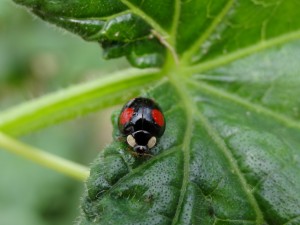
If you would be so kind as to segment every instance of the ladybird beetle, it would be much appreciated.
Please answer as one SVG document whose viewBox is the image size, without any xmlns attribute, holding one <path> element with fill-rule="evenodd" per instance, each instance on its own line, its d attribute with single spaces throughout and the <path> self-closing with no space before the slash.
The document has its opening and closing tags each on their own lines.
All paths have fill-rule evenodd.
<svg viewBox="0 0 300 225">
<path fill-rule="evenodd" d="M 121 133 L 126 139 L 128 145 L 132 147 L 135 153 L 139 155 L 143 155 L 148 153 L 150 149 L 154 147 L 157 143 L 157 139 L 161 137 L 165 130 L 165 119 L 160 107 L 152 99 L 142 97 L 138 97 L 131 100 L 125 104 L 120 113 L 118 123 L 119 129 Z"/>
</svg>

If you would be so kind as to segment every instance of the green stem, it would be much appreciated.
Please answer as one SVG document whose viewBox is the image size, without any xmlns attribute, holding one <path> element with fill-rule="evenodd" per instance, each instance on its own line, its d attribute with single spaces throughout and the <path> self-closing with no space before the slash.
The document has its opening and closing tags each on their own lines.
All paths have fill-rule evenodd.
<svg viewBox="0 0 300 225">
<path fill-rule="evenodd" d="M 24 157 L 44 166 L 52 169 L 68 176 L 76 179 L 80 181 L 85 181 L 89 175 L 89 169 L 86 167 L 68 160 L 62 158 L 43 151 L 39 149 L 25 144 L 5 134 L 0 132 L 0 147 L 8 151 Z"/>
<path fill-rule="evenodd" d="M 109 76 L 103 77 L 53 93 L 41 97 L 6 110 L 0 113 L 0 130 L 5 133 L 13 136 L 22 135 L 47 126 L 95 111 L 122 103 L 134 94 L 137 95 L 142 85 L 143 86 L 148 85 L 152 82 L 157 81 L 160 77 L 158 70 L 150 69 L 140 70 L 134 69 L 118 72 Z"/>
</svg>

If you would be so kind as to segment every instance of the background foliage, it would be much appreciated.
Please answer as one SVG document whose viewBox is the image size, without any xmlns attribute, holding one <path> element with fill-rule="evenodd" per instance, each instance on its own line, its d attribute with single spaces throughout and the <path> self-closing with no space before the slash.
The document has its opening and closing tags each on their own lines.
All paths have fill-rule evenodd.
<svg viewBox="0 0 300 225">
<path fill-rule="evenodd" d="M 34 17 L 22 8 L 18 7 L 9 0 L 2 0 L 0 4 L 0 111 L 23 102 L 36 98 L 45 94 L 68 86 L 72 83 L 77 83 L 92 79 L 99 76 L 103 73 L 127 67 L 127 63 L 120 59 L 117 64 L 102 60 L 101 50 L 96 43 L 85 43 L 82 39 L 49 25 Z M 19 224 L 30 225 L 71 224 L 76 221 L 79 214 L 79 203 L 83 188 L 83 183 L 79 182 L 6 152 L 1 149 L 0 154 L 0 224 L 13 225 Z M 88 165 L 103 146 L 110 142 L 111 135 L 110 112 L 102 112 L 49 128 L 22 137 L 22 141 L 57 155 Z M 102 132 L 103 128 L 107 132 Z"/>
</svg>

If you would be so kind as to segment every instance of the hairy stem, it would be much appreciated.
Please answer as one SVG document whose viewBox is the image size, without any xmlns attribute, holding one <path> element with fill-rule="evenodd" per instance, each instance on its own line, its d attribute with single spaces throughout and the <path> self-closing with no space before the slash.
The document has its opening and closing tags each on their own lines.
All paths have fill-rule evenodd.
<svg viewBox="0 0 300 225">
<path fill-rule="evenodd" d="M 24 157 L 44 166 L 52 169 L 68 176 L 76 179 L 80 181 L 85 181 L 89 175 L 89 169 L 86 167 L 71 161 L 64 159 L 60 157 L 41 150 L 23 143 L 1 132 L 0 133 L 0 148 Z"/>
</svg>

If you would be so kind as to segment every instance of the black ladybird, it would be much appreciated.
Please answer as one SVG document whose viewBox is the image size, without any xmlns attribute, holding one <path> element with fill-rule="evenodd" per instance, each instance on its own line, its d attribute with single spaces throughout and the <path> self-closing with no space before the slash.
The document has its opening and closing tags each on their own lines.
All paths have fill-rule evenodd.
<svg viewBox="0 0 300 225">
<path fill-rule="evenodd" d="M 125 104 L 119 116 L 118 124 L 120 132 L 126 139 L 128 144 L 132 147 L 135 152 L 139 155 L 147 154 L 151 148 L 155 146 L 158 138 L 162 136 L 165 130 L 165 119 L 163 114 L 160 108 L 157 103 L 150 99 L 141 97 L 139 97 L 131 100 Z"/>
</svg>

